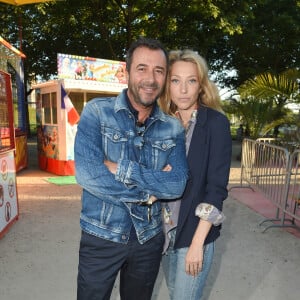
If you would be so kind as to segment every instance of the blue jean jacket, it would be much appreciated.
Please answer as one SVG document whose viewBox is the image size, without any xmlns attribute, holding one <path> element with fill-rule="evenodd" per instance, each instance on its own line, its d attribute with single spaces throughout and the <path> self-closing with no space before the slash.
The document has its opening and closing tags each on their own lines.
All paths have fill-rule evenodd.
<svg viewBox="0 0 300 300">
<path fill-rule="evenodd" d="M 174 199 L 180 197 L 184 190 L 188 175 L 188 170 L 185 152 L 185 141 L 184 130 L 178 120 L 165 114 L 157 107 L 153 113 L 144 132 L 138 135 L 134 117 L 128 107 L 126 100 L 126 89 L 117 98 L 97 98 L 89 101 L 82 112 L 77 132 L 74 151 L 75 155 L 76 179 L 83 189 L 82 196 L 82 209 L 80 219 L 80 223 L 82 230 L 99 237 L 121 243 L 127 243 L 133 225 L 140 243 L 144 243 L 162 230 L 161 209 L 160 201 L 156 201 L 151 208 L 151 218 L 148 218 L 149 211 L 147 206 L 140 205 L 148 200 L 150 195 L 165 199 Z M 112 174 L 104 164 L 104 160 L 108 160 L 118 163 L 116 175 Z M 172 171 L 166 172 L 161 170 L 169 163 L 172 167 Z"/>
</svg>

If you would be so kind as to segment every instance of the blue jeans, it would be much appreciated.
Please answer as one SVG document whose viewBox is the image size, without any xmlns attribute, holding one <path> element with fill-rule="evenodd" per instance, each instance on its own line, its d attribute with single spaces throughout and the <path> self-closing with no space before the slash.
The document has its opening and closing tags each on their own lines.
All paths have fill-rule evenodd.
<svg viewBox="0 0 300 300">
<path fill-rule="evenodd" d="M 188 248 L 173 249 L 173 245 L 175 237 L 176 230 L 171 231 L 171 238 L 170 245 L 167 251 L 162 258 L 162 265 L 166 280 L 167 285 L 169 292 L 170 300 L 200 300 L 202 296 L 207 277 L 209 273 L 213 258 L 214 252 L 214 242 L 213 242 L 204 246 L 204 256 L 202 270 L 196 277 L 191 276 L 186 274 L 185 269 L 185 260 Z"/>
<path fill-rule="evenodd" d="M 110 298 L 114 283 L 117 276 L 120 270 L 120 295 L 122 300 L 150 300 L 160 265 L 162 249 L 164 241 L 164 236 L 162 232 L 157 235 L 145 243 L 141 245 L 138 241 L 136 236 L 132 236 L 127 245 L 102 239 L 84 232 L 83 231 L 80 243 L 78 275 L 77 300 L 109 300 Z"/>
</svg>

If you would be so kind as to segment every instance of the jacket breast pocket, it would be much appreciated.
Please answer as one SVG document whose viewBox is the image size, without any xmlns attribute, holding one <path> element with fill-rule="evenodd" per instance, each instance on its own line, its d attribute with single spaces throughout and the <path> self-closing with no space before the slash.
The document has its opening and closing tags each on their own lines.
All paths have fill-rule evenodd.
<svg viewBox="0 0 300 300">
<path fill-rule="evenodd" d="M 175 139 L 166 139 L 162 140 L 155 140 L 151 141 L 152 157 L 152 163 L 155 169 L 161 169 L 165 166 L 168 161 L 171 152 L 176 145 Z"/>
<path fill-rule="evenodd" d="M 119 130 L 113 128 L 103 127 L 101 128 L 102 138 L 103 151 L 106 156 L 106 158 L 110 160 L 115 162 L 119 159 L 122 159 L 127 157 L 127 149 L 126 145 L 128 141 L 128 139 L 127 134 Z"/>
</svg>

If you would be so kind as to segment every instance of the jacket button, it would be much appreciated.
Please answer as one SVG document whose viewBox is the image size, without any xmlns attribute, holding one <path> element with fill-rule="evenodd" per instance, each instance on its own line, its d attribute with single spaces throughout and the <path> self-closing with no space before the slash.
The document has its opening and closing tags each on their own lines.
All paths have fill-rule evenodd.
<svg viewBox="0 0 300 300">
<path fill-rule="evenodd" d="M 124 235 L 123 234 L 121 238 L 124 240 L 126 240 L 126 236 Z"/>
<path fill-rule="evenodd" d="M 116 133 L 113 137 L 114 140 L 118 140 L 119 139 L 119 135 L 117 134 Z"/>
</svg>

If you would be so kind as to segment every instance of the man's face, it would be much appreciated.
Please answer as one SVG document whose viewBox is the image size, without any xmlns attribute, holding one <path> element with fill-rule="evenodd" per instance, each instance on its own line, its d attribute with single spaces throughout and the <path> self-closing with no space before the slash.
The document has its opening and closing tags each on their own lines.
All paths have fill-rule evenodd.
<svg viewBox="0 0 300 300">
<path fill-rule="evenodd" d="M 134 50 L 132 59 L 132 63 L 129 72 L 127 73 L 128 79 L 128 96 L 134 108 L 143 107 L 148 107 L 152 105 L 161 94 L 165 84 L 166 80 L 167 69 L 166 58 L 162 50 L 152 50 L 146 47 L 140 47 Z"/>
</svg>

